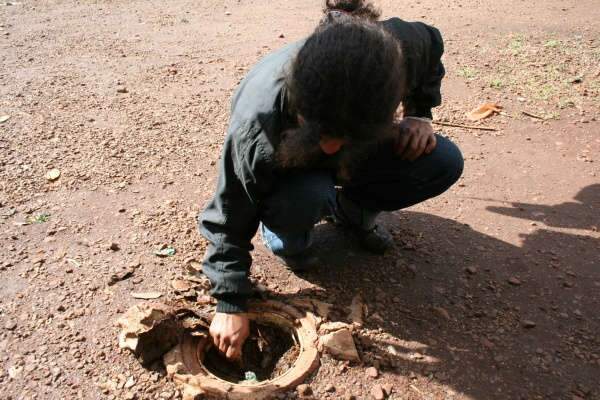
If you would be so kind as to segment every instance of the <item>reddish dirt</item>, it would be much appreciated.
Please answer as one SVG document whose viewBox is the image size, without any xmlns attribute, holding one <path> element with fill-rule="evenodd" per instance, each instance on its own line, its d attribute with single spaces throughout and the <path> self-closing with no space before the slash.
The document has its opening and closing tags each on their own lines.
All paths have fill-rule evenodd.
<svg viewBox="0 0 600 400">
<path fill-rule="evenodd" d="M 435 111 L 437 120 L 465 123 L 464 113 L 486 101 L 498 101 L 506 111 L 483 122 L 497 132 L 443 128 L 462 148 L 466 161 L 464 177 L 446 195 L 407 210 L 384 215 L 383 223 L 395 232 L 396 249 L 382 258 L 366 254 L 328 224 L 318 227 L 324 263 L 318 270 L 299 277 L 283 269 L 257 240 L 252 277 L 281 298 L 304 293 L 332 302 L 342 318 L 356 291 L 364 293 L 369 311 L 365 326 L 356 336 L 363 363 L 351 366 L 324 356 L 319 371 L 308 381 L 315 398 L 371 398 L 372 386 L 392 387 L 391 399 L 600 399 L 600 232 L 600 107 L 598 98 L 600 67 L 600 9 L 595 1 L 440 1 L 392 2 L 378 2 L 386 14 L 438 25 L 446 39 L 444 105 Z M 9 1 L 0 4 L 1 114 L 11 118 L 0 124 L 0 337 L 0 398 L 163 399 L 181 397 L 158 364 L 144 370 L 130 354 L 117 349 L 115 320 L 136 301 L 130 293 L 156 291 L 173 296 L 172 280 L 182 275 L 187 258 L 201 258 L 206 242 L 197 234 L 195 217 L 212 193 L 233 89 L 250 67 L 264 54 L 308 34 L 320 17 L 319 1 L 250 2 L 246 1 L 49 1 Z M 108 287 L 112 275 L 135 265 L 132 275 Z M 160 258 L 152 253 L 166 244 L 176 249 L 175 256 Z M 51 168 L 59 168 L 62 177 L 51 183 L 44 176 Z M 364 371 L 373 365 L 380 372 L 375 379 Z M 522 110 L 547 119 L 526 117 Z"/>
</svg>

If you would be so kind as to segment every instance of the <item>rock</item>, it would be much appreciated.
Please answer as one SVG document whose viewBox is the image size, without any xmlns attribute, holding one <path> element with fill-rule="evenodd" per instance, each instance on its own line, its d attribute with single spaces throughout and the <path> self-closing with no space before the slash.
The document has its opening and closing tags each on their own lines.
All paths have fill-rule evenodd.
<svg viewBox="0 0 600 400">
<path fill-rule="evenodd" d="M 13 330 L 17 327 L 17 323 L 9 320 L 10 321 L 7 321 L 4 327 L 7 330 L 11 331 Z"/>
<path fill-rule="evenodd" d="M 349 329 L 344 328 L 320 337 L 319 342 L 319 350 L 325 352 L 336 358 L 351 361 L 361 361 L 355 345 L 353 337 Z"/>
<path fill-rule="evenodd" d="M 324 391 L 327 392 L 332 393 L 336 391 L 336 389 L 334 385 L 330 383 L 325 386 Z"/>
<path fill-rule="evenodd" d="M 522 322 L 522 326 L 525 328 L 530 329 L 536 327 L 536 323 L 533 321 L 529 320 L 525 320 Z"/>
<path fill-rule="evenodd" d="M 122 328 L 118 338 L 120 348 L 126 348 L 132 350 L 136 355 L 142 364 L 148 365 L 161 357 L 177 343 L 181 330 L 170 310 L 166 306 L 159 304 L 142 304 L 131 307 L 124 316 L 117 321 L 118 326 Z"/>
<path fill-rule="evenodd" d="M 46 173 L 45 178 L 49 181 L 53 181 L 57 180 L 60 177 L 61 173 L 59 169 L 58 169 L 55 168 L 50 170 Z"/>
<path fill-rule="evenodd" d="M 433 307 L 433 311 L 437 314 L 443 318 L 447 320 L 450 320 L 450 316 L 447 310 L 441 307 Z"/>
<path fill-rule="evenodd" d="M 312 394 L 312 390 L 310 386 L 307 384 L 301 384 L 297 386 L 296 389 L 297 392 L 300 397 L 306 397 L 311 395 Z"/>
<path fill-rule="evenodd" d="M 116 87 L 118 88 L 116 89 L 117 93 L 128 93 L 128 89 L 124 86 L 121 85 Z"/>
<path fill-rule="evenodd" d="M 176 279 L 171 282 L 171 285 L 176 291 L 181 292 L 185 292 L 191 289 L 192 288 L 192 284 L 188 281 L 180 279 Z"/>
<path fill-rule="evenodd" d="M 386 396 L 386 395 L 381 385 L 375 385 L 371 390 L 371 394 L 374 399 L 379 400 L 384 400 Z"/>
<path fill-rule="evenodd" d="M 125 383 L 124 386 L 125 389 L 129 389 L 134 386 L 136 382 L 135 381 L 133 377 L 134 376 L 130 376 Z"/>
<path fill-rule="evenodd" d="M 368 376 L 372 378 L 377 378 L 379 374 L 378 370 L 374 367 L 370 367 L 368 368 L 367 368 L 365 372 L 366 372 L 367 376 Z"/>
<path fill-rule="evenodd" d="M 470 266 L 465 269 L 467 273 L 471 274 L 472 275 L 476 274 L 477 272 L 477 268 L 473 266 Z"/>
<path fill-rule="evenodd" d="M 518 286 L 521 285 L 522 282 L 517 278 L 515 277 L 511 277 L 507 280 L 508 282 L 508 283 L 514 286 Z"/>
<path fill-rule="evenodd" d="M 356 400 L 356 396 L 351 394 L 346 394 L 344 398 L 344 400 Z"/>
<path fill-rule="evenodd" d="M 353 297 L 350 307 L 349 320 L 355 325 L 359 327 L 363 325 L 364 321 L 364 302 L 361 294 L 360 293 Z"/>
<path fill-rule="evenodd" d="M 15 379 L 19 377 L 23 370 L 23 367 L 21 366 L 13 366 L 8 368 L 8 374 L 11 379 Z"/>
<path fill-rule="evenodd" d="M 113 251 L 117 251 L 120 250 L 120 247 L 118 243 L 113 242 L 109 244 L 109 249 Z"/>
</svg>

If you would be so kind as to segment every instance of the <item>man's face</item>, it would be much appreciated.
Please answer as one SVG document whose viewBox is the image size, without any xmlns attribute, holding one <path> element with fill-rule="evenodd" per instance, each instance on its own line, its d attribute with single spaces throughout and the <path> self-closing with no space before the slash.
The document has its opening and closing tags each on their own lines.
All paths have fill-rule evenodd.
<svg viewBox="0 0 600 400">
<path fill-rule="evenodd" d="M 343 178 L 349 178 L 353 169 L 364 160 L 372 148 L 372 144 L 362 144 L 350 142 L 345 139 L 322 134 L 312 126 L 299 117 L 297 126 L 282 132 L 281 139 L 276 155 L 278 163 L 284 169 L 298 168 L 302 169 L 319 168 L 331 168 L 337 170 L 339 176 Z"/>
</svg>

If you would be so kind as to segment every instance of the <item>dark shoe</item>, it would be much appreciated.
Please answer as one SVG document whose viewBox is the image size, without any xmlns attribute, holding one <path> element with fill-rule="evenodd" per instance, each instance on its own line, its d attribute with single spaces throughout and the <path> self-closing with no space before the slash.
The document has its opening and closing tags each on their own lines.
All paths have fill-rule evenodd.
<svg viewBox="0 0 600 400">
<path fill-rule="evenodd" d="M 375 226 L 374 228 L 368 231 L 358 230 L 353 230 L 353 232 L 357 237 L 362 247 L 371 252 L 377 254 L 382 254 L 389 250 L 393 246 L 394 242 L 390 233 L 385 229 L 379 226 Z"/>
<path fill-rule="evenodd" d="M 283 263 L 285 267 L 294 272 L 304 272 L 315 269 L 318 265 L 320 260 L 317 256 L 310 254 L 299 254 L 301 255 L 289 256 L 276 256 Z"/>
<path fill-rule="evenodd" d="M 375 220 L 379 212 L 371 211 L 362 208 L 345 198 L 341 192 L 338 192 L 336 208 L 333 213 L 327 220 L 332 221 L 338 226 L 348 230 L 357 237 L 362 247 L 368 251 L 378 254 L 382 254 L 391 248 L 394 244 L 393 239 L 389 232 L 383 228 L 375 224 Z"/>
</svg>

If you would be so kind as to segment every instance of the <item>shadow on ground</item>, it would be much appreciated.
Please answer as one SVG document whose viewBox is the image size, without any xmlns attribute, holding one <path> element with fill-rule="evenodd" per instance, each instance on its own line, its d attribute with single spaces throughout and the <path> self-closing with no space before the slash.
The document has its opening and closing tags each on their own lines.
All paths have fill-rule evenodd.
<svg viewBox="0 0 600 400">
<path fill-rule="evenodd" d="M 301 276 L 324 290 L 302 293 L 332 299 L 342 310 L 359 290 L 364 294 L 369 311 L 366 328 L 381 329 L 381 334 L 360 335 L 359 343 L 366 362 L 379 364 L 384 371 L 395 374 L 396 391 L 418 391 L 418 380 L 436 380 L 451 390 L 465 393 L 476 399 L 522 399 L 549 398 L 553 399 L 598 398 L 597 378 L 600 374 L 599 338 L 600 240 L 592 236 L 569 234 L 542 228 L 522 236 L 522 246 L 515 246 L 474 230 L 467 225 L 443 218 L 418 212 L 404 211 L 385 215 L 384 224 L 394 232 L 397 248 L 386 256 L 376 257 L 357 251 L 350 238 L 341 234 L 329 225 L 319 226 L 318 239 L 323 264 L 318 270 Z M 551 206 L 515 204 L 513 208 L 489 207 L 490 211 L 544 222 L 548 226 L 595 229 L 600 211 L 598 203 L 600 184 L 583 188 L 574 202 Z M 395 347 L 395 354 L 390 354 L 390 343 Z"/>
</svg>

